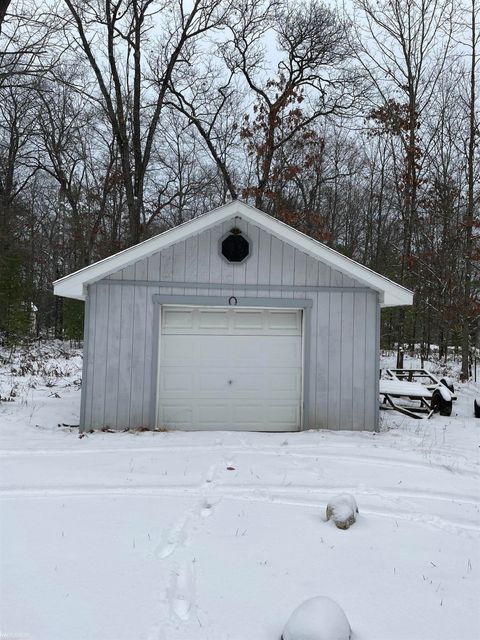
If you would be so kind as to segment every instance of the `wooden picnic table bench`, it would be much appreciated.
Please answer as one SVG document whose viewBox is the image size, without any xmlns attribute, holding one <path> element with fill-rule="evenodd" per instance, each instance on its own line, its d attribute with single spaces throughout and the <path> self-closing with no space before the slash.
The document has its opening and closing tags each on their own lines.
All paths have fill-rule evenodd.
<svg viewBox="0 0 480 640">
<path fill-rule="evenodd" d="M 403 414 L 417 419 L 430 418 L 435 411 L 439 411 L 441 415 L 450 416 L 452 409 L 452 393 L 445 384 L 441 383 L 426 385 L 413 381 L 414 377 L 412 374 L 411 381 L 405 380 L 407 370 L 402 370 L 402 378 L 395 376 L 396 370 L 389 369 L 387 373 L 389 378 L 379 380 L 379 391 L 384 409 L 387 405 Z M 410 401 L 408 405 L 398 403 L 399 399 Z M 413 370 L 423 372 L 426 370 Z M 411 404 L 418 401 L 417 405 Z"/>
</svg>

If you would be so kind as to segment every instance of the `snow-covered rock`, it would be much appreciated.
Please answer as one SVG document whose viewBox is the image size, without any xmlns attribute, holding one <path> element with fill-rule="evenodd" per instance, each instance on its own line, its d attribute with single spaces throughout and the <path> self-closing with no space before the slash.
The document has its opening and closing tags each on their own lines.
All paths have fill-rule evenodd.
<svg viewBox="0 0 480 640">
<path fill-rule="evenodd" d="M 333 599 L 323 596 L 317 596 L 304 602 L 293 612 L 288 621 L 283 632 L 282 640 L 349 640 L 351 637 L 351 627 L 343 610 Z"/>
<path fill-rule="evenodd" d="M 354 497 L 350 494 L 340 494 L 331 499 L 327 505 L 326 512 L 326 516 L 327 520 L 332 519 L 336 526 L 341 529 L 348 529 L 356 520 L 356 513 L 358 513 L 358 507 Z"/>
</svg>

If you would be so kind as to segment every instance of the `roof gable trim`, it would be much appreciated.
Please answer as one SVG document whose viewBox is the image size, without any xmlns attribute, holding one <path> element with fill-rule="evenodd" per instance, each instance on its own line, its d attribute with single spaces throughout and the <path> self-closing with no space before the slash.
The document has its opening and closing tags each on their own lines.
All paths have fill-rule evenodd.
<svg viewBox="0 0 480 640">
<path fill-rule="evenodd" d="M 323 262 L 366 286 L 379 292 L 382 306 L 390 306 L 411 305 L 413 300 L 412 292 L 353 260 L 298 231 L 286 224 L 240 201 L 234 201 L 209 212 L 122 251 L 81 269 L 54 282 L 54 291 L 56 295 L 79 299 L 85 299 L 88 285 L 104 278 L 113 273 L 155 253 L 205 230 L 211 228 L 232 217 L 239 216 L 249 221 L 294 247 Z"/>
</svg>

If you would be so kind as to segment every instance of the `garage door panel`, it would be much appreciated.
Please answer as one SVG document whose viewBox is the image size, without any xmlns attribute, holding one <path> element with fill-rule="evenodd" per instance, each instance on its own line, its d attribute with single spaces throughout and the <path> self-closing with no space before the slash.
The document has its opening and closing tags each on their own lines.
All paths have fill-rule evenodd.
<svg viewBox="0 0 480 640">
<path fill-rule="evenodd" d="M 300 363 L 302 354 L 302 344 L 300 336 L 294 338 L 289 336 L 281 337 L 272 337 L 270 336 L 266 338 L 265 343 L 266 348 L 265 351 L 264 362 L 265 366 L 272 366 L 272 367 L 284 365 L 286 363 Z"/>
<path fill-rule="evenodd" d="M 270 431 L 293 430 L 298 429 L 300 414 L 298 406 L 280 406 L 276 404 L 230 404 L 207 403 L 199 406 L 166 405 L 160 409 L 159 418 L 159 426 L 188 430 L 193 429 L 220 429 L 225 430 L 230 429 Z"/>
<path fill-rule="evenodd" d="M 198 364 L 207 364 L 222 367 L 230 367 L 234 362 L 236 366 L 247 366 L 251 368 L 255 366 L 280 366 L 286 362 L 298 363 L 301 359 L 301 351 L 302 347 L 301 336 L 273 336 L 269 335 L 255 336 L 235 336 L 234 340 L 231 336 L 223 336 L 202 336 L 201 342 L 197 339 L 198 347 L 191 350 L 192 356 Z M 189 340 L 192 336 L 186 336 Z"/>
<path fill-rule="evenodd" d="M 297 406 L 273 404 L 268 406 L 268 412 L 270 416 L 270 422 L 279 424 L 294 424 L 298 423 L 299 417 L 299 411 Z"/>
<path fill-rule="evenodd" d="M 180 364 L 187 365 L 195 358 L 195 342 L 192 336 L 184 336 L 184 339 L 175 341 L 170 339 L 163 340 L 161 346 L 161 360 L 162 364 L 167 366 Z"/>
<path fill-rule="evenodd" d="M 295 406 L 282 406 L 280 407 L 276 404 L 267 404 L 260 405 L 241 405 L 235 406 L 235 418 L 237 423 L 243 428 L 248 429 L 249 427 L 260 430 L 281 430 L 282 427 L 287 427 L 289 431 L 298 428 L 299 420 L 299 409 Z M 268 420 L 260 419 L 261 416 L 268 416 Z"/>
<path fill-rule="evenodd" d="M 229 388 L 232 398 L 239 397 L 247 397 L 254 398 L 266 392 L 267 386 L 267 379 L 268 371 L 261 369 L 256 371 L 248 370 L 239 370 L 232 372 L 232 382 Z"/>
<path fill-rule="evenodd" d="M 251 424 L 259 421 L 259 417 L 263 412 L 263 407 L 261 402 L 251 402 L 248 404 L 234 404 L 232 407 L 235 413 L 235 417 L 239 424 Z"/>
<path fill-rule="evenodd" d="M 269 315 L 269 325 L 272 330 L 285 330 L 301 331 L 301 317 L 298 312 L 286 311 L 272 311 Z"/>
<path fill-rule="evenodd" d="M 209 365 L 223 367 L 230 367 L 232 362 L 237 356 L 239 352 L 238 337 L 233 342 L 232 336 L 214 335 L 196 336 L 197 348 L 195 356 L 199 365 Z"/>
<path fill-rule="evenodd" d="M 210 428 L 214 426 L 217 428 L 229 428 L 224 425 L 229 423 L 229 407 L 224 404 L 214 403 L 206 403 L 203 405 L 198 406 L 198 424 L 205 428 Z"/>
<path fill-rule="evenodd" d="M 159 426 L 167 427 L 170 426 L 178 428 L 191 428 L 193 420 L 193 413 L 191 405 L 184 405 L 176 403 L 164 403 L 161 407 L 159 418 Z"/>
<path fill-rule="evenodd" d="M 264 323 L 264 319 L 265 315 L 263 311 L 259 310 L 248 311 L 239 310 L 233 314 L 233 327 L 235 330 L 242 329 L 259 329 L 263 329 Z"/>
<path fill-rule="evenodd" d="M 232 373 L 232 384 L 227 387 L 233 397 L 254 391 L 256 395 L 268 394 L 268 397 L 274 397 L 298 398 L 300 390 L 301 377 L 299 372 L 295 370 L 273 371 L 268 368 L 260 368 L 254 372 L 250 371 L 237 371 Z"/>
<path fill-rule="evenodd" d="M 199 374 L 197 374 L 197 388 L 200 393 L 211 392 L 216 392 L 224 395 L 230 393 L 228 381 L 230 379 L 228 370 L 218 371 L 218 369 L 212 370 L 204 370 Z"/>
<path fill-rule="evenodd" d="M 229 318 L 223 309 L 218 310 L 198 310 L 198 329 L 210 329 L 223 330 L 227 331 L 229 326 Z"/>
<path fill-rule="evenodd" d="M 301 389 L 301 376 L 299 371 L 293 370 L 286 371 L 277 371 L 270 373 L 268 384 L 269 391 L 283 394 L 287 394 L 288 397 L 292 396 L 297 397 Z"/>
<path fill-rule="evenodd" d="M 169 330 L 167 329 L 183 330 L 188 328 L 193 329 L 194 317 L 194 309 L 178 308 L 165 308 L 163 316 L 163 325 L 164 329 Z"/>
<path fill-rule="evenodd" d="M 252 392 L 256 394 L 266 393 L 275 397 L 298 397 L 301 383 L 301 375 L 296 369 L 272 372 L 269 368 L 259 368 L 253 372 L 249 369 L 244 370 L 227 368 L 220 370 L 216 368 L 202 368 L 201 372 L 192 373 L 184 372 L 183 368 L 168 367 L 163 369 L 160 379 L 160 390 L 172 393 L 177 397 L 188 394 L 193 398 L 201 399 L 204 393 L 217 393 L 229 398 L 244 397 Z"/>
<path fill-rule="evenodd" d="M 182 429 L 230 429 L 275 431 L 299 429 L 301 419 L 302 369 L 302 329 L 301 312 L 296 310 L 189 308 L 182 308 L 176 313 L 177 308 L 164 307 L 160 339 L 159 396 L 158 421 L 163 426 Z"/>
<path fill-rule="evenodd" d="M 274 366 L 280 366 L 289 361 L 298 361 L 301 357 L 301 336 L 294 336 L 223 336 L 201 336 L 201 340 L 192 336 L 182 336 L 182 340 L 192 340 L 197 345 L 188 350 L 182 347 L 182 351 L 190 356 L 197 365 L 230 368 L 233 362 L 238 367 Z M 174 359 L 175 347 L 167 347 L 169 351 L 169 359 Z M 171 342 L 176 343 L 175 339 L 171 341 L 172 336 L 165 336 L 164 340 L 167 344 Z"/>
<path fill-rule="evenodd" d="M 164 307 L 162 318 L 162 333 L 167 334 L 195 334 L 216 335 L 220 334 L 227 335 L 257 335 L 266 331 L 274 335 L 301 335 L 301 313 L 297 310 L 277 310 L 234 308 L 208 308 Z"/>
<path fill-rule="evenodd" d="M 194 374 L 184 370 L 185 369 L 179 367 L 175 368 L 171 367 L 168 371 L 168 375 L 162 375 L 160 378 L 160 388 L 162 392 L 175 393 L 183 395 L 188 394 L 193 394 L 195 386 L 194 383 Z"/>
</svg>

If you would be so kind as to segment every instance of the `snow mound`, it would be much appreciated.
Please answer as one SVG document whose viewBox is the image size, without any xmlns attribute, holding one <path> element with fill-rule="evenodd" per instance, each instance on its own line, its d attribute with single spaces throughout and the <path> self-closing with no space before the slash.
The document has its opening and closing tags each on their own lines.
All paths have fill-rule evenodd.
<svg viewBox="0 0 480 640">
<path fill-rule="evenodd" d="M 327 505 L 326 512 L 326 516 L 327 520 L 332 519 L 337 527 L 343 529 L 348 529 L 356 520 L 355 514 L 358 513 L 358 507 L 355 498 L 350 494 L 343 493 L 345 494 L 340 494 L 331 499 Z"/>
<path fill-rule="evenodd" d="M 333 600 L 324 596 L 318 596 L 308 600 L 303 603 L 293 612 L 288 621 L 283 632 L 282 640 L 349 640 L 351 637 L 351 630 L 350 625 L 344 612 L 340 606 Z"/>
</svg>

